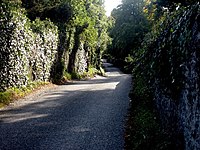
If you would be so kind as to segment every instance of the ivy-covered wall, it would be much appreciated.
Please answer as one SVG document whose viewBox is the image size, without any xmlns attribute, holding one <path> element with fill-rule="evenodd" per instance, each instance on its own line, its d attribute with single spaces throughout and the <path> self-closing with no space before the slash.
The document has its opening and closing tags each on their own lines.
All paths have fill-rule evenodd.
<svg viewBox="0 0 200 150">
<path fill-rule="evenodd" d="M 0 91 L 3 91 L 9 88 L 26 86 L 28 83 L 36 81 L 51 81 L 57 83 L 59 83 L 65 72 L 81 74 L 87 71 L 89 66 L 94 64 L 90 55 L 89 50 L 93 49 L 93 57 L 96 58 L 97 56 L 95 48 L 96 48 L 95 42 L 96 38 L 94 38 L 96 35 L 92 26 L 87 23 L 77 24 L 73 19 L 63 22 L 54 18 L 47 19 L 35 18 L 31 20 L 28 18 L 27 11 L 22 6 L 20 0 L 16 2 L 12 1 L 4 0 L 0 6 L 0 27 Z M 85 48 L 86 42 L 88 46 Z M 91 29 L 94 32 L 90 32 Z M 88 38 L 92 38 L 89 41 Z"/>
<path fill-rule="evenodd" d="M 18 86 L 16 87 L 26 86 L 29 82 L 36 81 L 49 81 L 50 75 L 51 67 L 53 63 L 57 52 L 58 34 L 57 27 L 51 22 L 49 20 L 41 21 L 38 19 L 31 23 L 29 19 L 26 17 L 24 9 L 20 8 L 17 4 L 15 5 L 12 3 L 7 2 L 2 4 L 0 8 L 0 14 L 2 14 L 0 20 L 0 90 L 2 91 L 8 88 Z"/>
<path fill-rule="evenodd" d="M 197 4 L 186 7 L 181 7 L 167 15 L 165 20 L 161 23 L 162 27 L 156 35 L 153 31 L 151 36 L 146 36 L 149 38 L 144 45 L 144 52 L 142 55 L 139 66 L 134 71 L 135 78 L 142 77 L 147 85 L 148 89 L 151 89 L 158 112 L 163 126 L 175 139 L 177 147 L 178 148 L 189 150 L 198 150 L 200 147 L 200 94 L 199 90 L 200 84 L 199 80 L 200 68 L 200 55 L 199 51 L 200 43 L 200 18 L 199 14 L 200 10 L 199 3 L 195 3 Z M 139 75 L 137 71 L 140 71 Z"/>
<path fill-rule="evenodd" d="M 77 73 L 82 74 L 86 71 L 87 67 L 87 54 L 84 48 L 84 44 L 81 42 L 81 43 L 78 50 L 76 55 L 76 59 L 75 62 L 76 62 L 75 66 L 75 70 L 77 70 L 74 72 L 79 72 Z"/>
</svg>

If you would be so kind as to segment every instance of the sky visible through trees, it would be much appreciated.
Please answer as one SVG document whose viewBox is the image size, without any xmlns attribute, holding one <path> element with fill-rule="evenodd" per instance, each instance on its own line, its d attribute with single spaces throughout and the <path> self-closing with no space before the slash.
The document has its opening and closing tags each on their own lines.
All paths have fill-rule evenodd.
<svg viewBox="0 0 200 150">
<path fill-rule="evenodd" d="M 173 145 L 176 147 L 186 147 L 185 150 L 195 150 L 199 148 L 200 140 L 199 136 L 200 130 L 199 120 L 200 108 L 200 91 L 200 81 L 199 77 L 200 71 L 199 30 L 200 15 L 199 14 L 200 6 L 198 0 L 90 0 L 1 0 L 0 13 L 0 31 L 0 103 L 8 104 L 12 99 L 13 91 L 9 92 L 10 88 L 17 88 L 32 87 L 32 83 L 50 81 L 54 83 L 61 84 L 71 79 L 80 79 L 86 77 L 92 77 L 94 73 L 104 74 L 102 68 L 101 59 L 105 58 L 110 62 L 119 67 L 125 72 L 132 73 L 134 86 L 130 95 L 132 99 L 133 110 L 139 110 L 138 116 L 134 116 L 134 119 L 130 119 L 133 124 L 128 133 L 128 140 L 131 146 L 136 145 L 135 149 L 146 149 L 150 150 L 161 149 L 159 146 L 165 145 L 165 147 Z M 166 133 L 168 134 L 170 141 L 176 140 L 173 142 L 159 141 L 162 137 L 166 137 Z M 161 123 L 162 129 L 157 128 L 155 124 L 154 115 L 159 119 L 157 123 Z M 166 130 L 164 133 L 156 133 Z M 154 140 L 156 135 L 158 140 Z M 2 101 L 1 97 L 5 97 Z M 133 136 L 129 135 L 131 132 Z"/>
<path fill-rule="evenodd" d="M 121 0 L 105 0 L 105 4 L 103 5 L 105 5 L 106 15 L 109 16 L 110 16 L 112 10 L 118 6 L 120 3 L 121 5 Z"/>
</svg>

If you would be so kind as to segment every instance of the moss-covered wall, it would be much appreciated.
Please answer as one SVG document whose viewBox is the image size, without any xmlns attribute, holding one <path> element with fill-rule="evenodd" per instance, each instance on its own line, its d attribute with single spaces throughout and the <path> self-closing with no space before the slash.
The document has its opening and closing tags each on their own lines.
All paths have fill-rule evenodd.
<svg viewBox="0 0 200 150">
<path fill-rule="evenodd" d="M 155 97 L 154 98 L 162 123 L 163 127 L 175 138 L 176 142 L 177 148 L 183 147 L 187 150 L 196 150 L 200 148 L 200 109 L 199 88 L 200 84 L 199 79 L 200 64 L 199 57 L 200 56 L 199 49 L 199 32 L 200 26 L 199 22 L 200 18 L 199 14 L 200 10 L 199 3 L 197 3 L 189 7 L 183 7 L 176 11 L 170 16 L 166 23 L 166 27 L 161 30 L 163 30 L 159 35 L 157 39 L 148 48 L 148 53 L 146 53 L 146 58 L 145 63 L 149 65 L 149 71 L 148 76 L 151 77 L 149 81 L 151 80 L 154 93 Z"/>
<path fill-rule="evenodd" d="M 18 87 L 25 86 L 29 83 L 35 81 L 51 81 L 56 82 L 62 79 L 63 74 L 65 71 L 70 72 L 70 70 L 68 70 L 69 66 L 73 66 L 71 73 L 75 72 L 81 74 L 86 71 L 88 66 L 87 61 L 87 54 L 84 48 L 84 40 L 81 41 L 80 34 L 85 30 L 81 30 L 81 32 L 75 31 L 79 28 L 73 26 L 61 23 L 54 23 L 47 19 L 45 20 L 41 20 L 37 17 L 34 21 L 29 20 L 24 9 L 22 9 L 20 4 L 15 3 L 6 1 L 1 4 L 0 9 L 0 14 L 4 14 L 0 16 L 0 85 L 0 91 L 3 91 L 9 88 L 14 87 Z"/>
<path fill-rule="evenodd" d="M 87 65 L 87 54 L 85 50 L 84 49 L 84 45 L 85 44 L 81 43 L 77 52 L 76 57 L 75 64 L 75 68 L 76 72 L 80 73 L 78 74 L 82 74 L 86 71 Z"/>
<path fill-rule="evenodd" d="M 171 139 L 172 143 L 177 149 L 194 150 L 200 149 L 200 94 L 199 90 L 200 84 L 199 80 L 200 68 L 200 55 L 199 51 L 200 43 L 200 6 L 198 1 L 196 4 L 185 7 L 181 6 L 177 7 L 173 12 L 166 11 L 158 24 L 153 27 L 151 32 L 146 35 L 143 44 L 142 49 L 134 55 L 134 57 L 130 59 L 130 66 L 133 65 L 133 84 L 134 82 L 133 91 L 133 104 L 140 103 L 141 99 L 147 102 L 151 101 L 155 106 L 164 131 L 168 134 Z"/>
<path fill-rule="evenodd" d="M 1 31 L 0 41 L 0 91 L 4 90 L 8 88 L 18 86 L 16 87 L 26 86 L 29 82 L 36 81 L 49 81 L 51 68 L 52 64 L 54 61 L 57 50 L 58 36 L 57 27 L 51 22 L 49 20 L 41 21 L 38 19 L 31 23 L 29 19 L 25 16 L 25 11 L 19 7 L 14 6 L 9 2 L 7 3 L 2 3 L 0 10 L 1 15 L 0 22 L 0 33 Z"/>
<path fill-rule="evenodd" d="M 97 37 L 97 28 L 95 28 L 96 24 L 104 23 L 107 18 L 102 18 L 102 22 L 97 22 L 97 18 L 90 17 L 90 12 L 84 11 L 85 17 L 79 14 L 78 17 L 70 18 L 67 13 L 72 13 L 73 6 L 62 4 L 61 2 L 55 11 L 54 8 L 43 6 L 50 11 L 46 11 L 42 12 L 42 17 L 38 14 L 34 17 L 29 13 L 33 10 L 22 8 L 23 4 L 21 1 L 14 1 L 2 0 L 0 7 L 0 91 L 3 91 L 9 88 L 25 86 L 29 83 L 35 81 L 51 81 L 57 83 L 61 81 L 65 72 L 71 73 L 82 74 L 86 71 L 88 71 L 89 66 L 97 66 L 97 61 L 100 61 L 100 53 L 96 51 L 97 41 L 101 43 L 100 47 L 105 46 L 109 38 L 108 38 L 107 34 L 101 36 Z M 57 18 L 57 16 L 64 8 L 67 19 L 64 20 Z M 107 31 L 108 25 L 102 26 L 102 31 Z M 93 15 L 95 15 L 97 11 L 93 11 Z M 84 8 L 85 4 L 80 6 Z M 100 10 L 102 6 L 98 6 Z M 92 2 L 91 5 L 95 5 Z M 53 12 L 57 14 L 52 14 Z"/>
</svg>

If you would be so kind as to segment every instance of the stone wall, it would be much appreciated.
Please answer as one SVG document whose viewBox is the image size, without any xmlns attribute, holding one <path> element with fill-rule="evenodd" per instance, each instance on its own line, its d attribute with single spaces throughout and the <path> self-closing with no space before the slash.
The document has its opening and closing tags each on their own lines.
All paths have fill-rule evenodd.
<svg viewBox="0 0 200 150">
<path fill-rule="evenodd" d="M 76 28 L 71 26 L 67 26 L 60 24 L 55 25 L 54 23 L 47 19 L 42 21 L 39 19 L 35 19 L 32 23 L 26 15 L 26 11 L 18 4 L 14 4 L 6 0 L 0 7 L 0 14 L 4 14 L 0 16 L 0 91 L 4 91 L 9 88 L 14 87 L 19 87 L 26 86 L 28 83 L 36 81 L 48 81 L 53 80 L 58 78 L 58 80 L 62 78 L 63 72 L 67 70 L 69 63 L 69 56 L 72 51 L 76 51 L 75 59 L 74 63 L 76 73 L 81 74 L 86 71 L 87 65 L 87 56 L 83 46 L 84 41 L 80 42 L 80 44 L 76 49 L 75 44 L 75 36 Z M 59 69 L 55 70 L 55 65 Z"/>
<path fill-rule="evenodd" d="M 162 76 L 160 75 L 158 79 L 155 79 L 155 97 L 154 99 L 164 128 L 175 137 L 177 148 L 189 150 L 200 150 L 200 88 L 200 80 L 199 76 L 200 68 L 200 54 L 199 50 L 200 44 L 200 26 L 199 5 L 195 5 L 190 8 L 185 10 L 182 14 L 172 26 L 171 32 L 167 32 L 166 36 L 160 38 L 166 40 L 165 42 L 160 42 L 164 47 L 162 51 L 166 52 L 164 57 L 167 58 L 168 64 L 171 68 L 161 68 L 164 70 L 168 70 L 171 72 L 167 72 L 171 78 L 173 72 L 175 72 L 173 77 L 170 82 L 169 78 L 166 82 L 162 82 Z M 162 85 L 165 83 L 165 86 Z M 168 46 L 163 45 L 165 44 Z"/>
<path fill-rule="evenodd" d="M 84 45 L 81 41 L 81 43 L 77 52 L 76 57 L 76 61 L 75 59 L 76 65 L 75 63 L 76 71 L 77 73 L 82 74 L 86 71 L 87 65 L 87 54 L 84 49 Z"/>
<path fill-rule="evenodd" d="M 52 64 L 55 58 L 55 55 L 57 51 L 57 43 L 58 39 L 57 28 L 53 23 L 47 20 L 41 21 L 38 19 L 31 23 L 29 19 L 27 18 L 23 9 L 15 7 L 9 6 L 9 4 L 3 3 L 0 8 L 0 13 L 5 15 L 1 15 L 0 22 L 0 91 L 3 91 L 8 88 L 13 87 L 17 87 L 26 86 L 29 82 L 36 81 L 49 81 L 50 76 L 50 72 Z"/>
</svg>

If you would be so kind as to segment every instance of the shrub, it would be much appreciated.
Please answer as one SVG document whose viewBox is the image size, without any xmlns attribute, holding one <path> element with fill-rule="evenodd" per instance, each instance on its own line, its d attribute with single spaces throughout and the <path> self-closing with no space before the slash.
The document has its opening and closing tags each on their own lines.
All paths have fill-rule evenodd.
<svg viewBox="0 0 200 150">
<path fill-rule="evenodd" d="M 0 38 L 0 67 L 0 85 L 0 91 L 4 91 L 9 88 L 16 87 L 20 87 L 28 85 L 32 81 L 50 81 L 50 73 L 55 57 L 57 51 L 58 37 L 58 32 L 57 28 L 51 21 L 47 20 L 42 21 L 37 19 L 31 23 L 29 19 L 26 16 L 25 10 L 20 7 L 20 3 L 17 3 L 13 1 L 3 1 L 0 7 L 0 13 L 5 15 L 0 15 L 0 29 L 1 33 Z"/>
<path fill-rule="evenodd" d="M 0 107 L 5 106 L 3 105 L 7 105 L 11 102 L 20 98 L 21 98 L 30 93 L 34 90 L 40 88 L 42 86 L 49 84 L 49 82 L 33 82 L 29 83 L 27 86 L 19 87 L 21 88 L 15 87 L 10 88 L 3 92 L 0 92 Z"/>
</svg>

